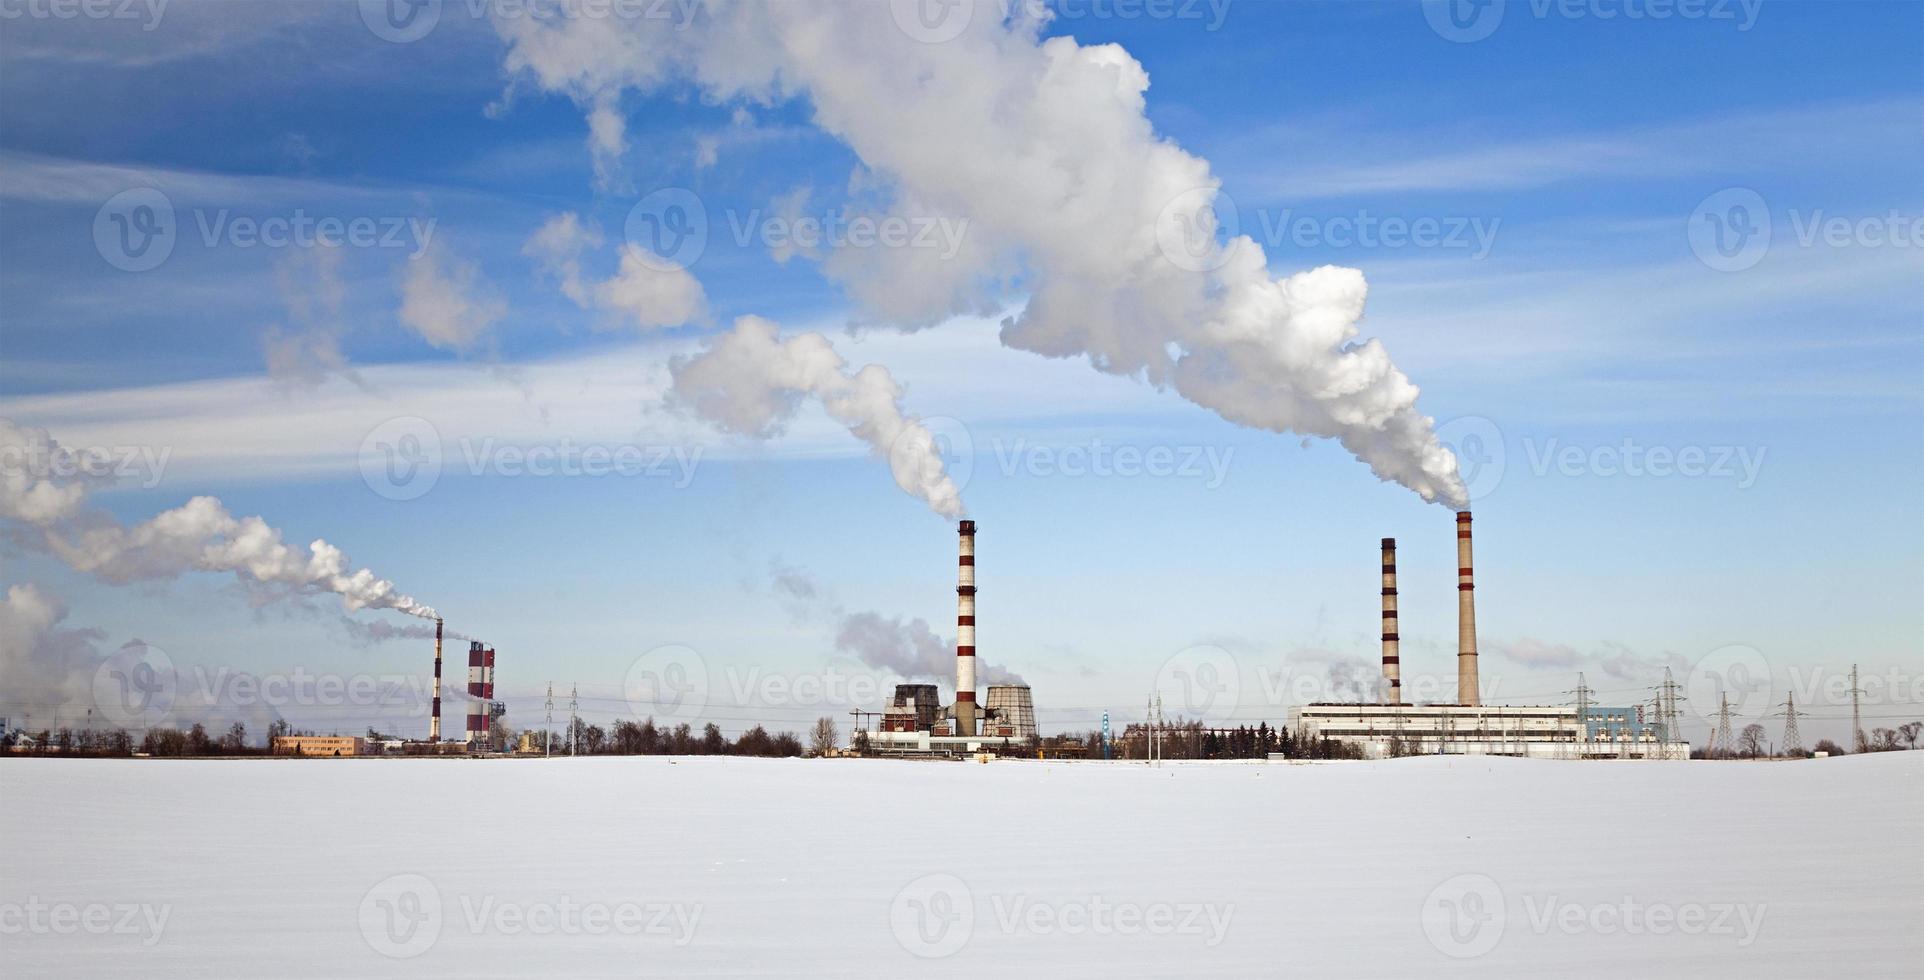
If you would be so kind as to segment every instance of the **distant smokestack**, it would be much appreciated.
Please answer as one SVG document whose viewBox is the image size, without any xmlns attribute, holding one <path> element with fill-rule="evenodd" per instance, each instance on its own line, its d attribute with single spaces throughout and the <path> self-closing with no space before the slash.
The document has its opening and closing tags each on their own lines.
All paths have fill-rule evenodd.
<svg viewBox="0 0 1924 980">
<path fill-rule="evenodd" d="M 441 705 L 443 621 L 437 616 L 435 623 L 434 665 L 432 685 L 432 703 L 429 742 L 438 742 L 441 737 Z"/>
<path fill-rule="evenodd" d="M 977 735 L 975 647 L 976 588 L 975 583 L 975 521 L 962 519 L 959 523 L 958 609 L 957 632 L 956 701 L 955 709 L 956 734 L 964 736 Z"/>
<path fill-rule="evenodd" d="M 487 725 L 484 699 L 486 654 L 481 641 L 471 641 L 469 656 L 469 665 L 467 689 L 469 700 L 466 722 L 467 740 L 472 743 L 485 736 Z"/>
<path fill-rule="evenodd" d="M 1459 660 L 1458 665 L 1459 703 L 1474 706 L 1480 704 L 1478 675 L 1472 551 L 1471 512 L 1464 511 L 1457 514 L 1458 561 L 1459 567 Z"/>
<path fill-rule="evenodd" d="M 1395 538 L 1382 538 L 1382 585 L 1381 589 L 1382 621 L 1381 631 L 1383 675 L 1387 686 L 1387 703 L 1401 704 L 1398 609 Z"/>
</svg>

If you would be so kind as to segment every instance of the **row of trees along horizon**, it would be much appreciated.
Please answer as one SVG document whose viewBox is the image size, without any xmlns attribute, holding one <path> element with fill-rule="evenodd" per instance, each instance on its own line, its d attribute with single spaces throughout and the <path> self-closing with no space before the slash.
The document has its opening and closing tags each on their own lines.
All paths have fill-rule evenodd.
<svg viewBox="0 0 1924 980">
<path fill-rule="evenodd" d="M 488 751 L 509 752 L 526 745 L 534 753 L 601 755 L 727 755 L 751 757 L 825 756 L 839 750 L 839 733 L 833 717 L 818 718 L 804 739 L 791 732 L 772 734 L 757 724 L 731 741 L 714 722 L 695 732 L 690 724 L 658 725 L 650 718 L 637 722 L 618 719 L 607 728 L 576 719 L 570 730 L 525 729 L 520 735 L 497 721 L 490 734 Z M 0 734 L 0 749 L 12 754 L 114 757 L 141 755 L 167 757 L 268 755 L 275 737 L 316 734 L 276 719 L 260 742 L 250 744 L 245 725 L 238 721 L 216 736 L 198 722 L 186 728 L 150 728 L 137 739 L 125 729 L 66 728 Z M 1363 759 L 1361 746 L 1266 725 L 1206 728 L 1199 721 L 1177 721 L 1162 724 L 1156 733 L 1156 755 L 1167 760 L 1258 759 L 1274 755 L 1295 759 Z M 1099 759 L 1104 756 L 1104 737 L 1100 730 L 990 743 L 991 750 L 1006 754 Z M 1762 725 L 1752 723 L 1742 730 L 1732 747 L 1692 747 L 1692 759 L 1746 759 L 1794 757 L 1773 748 Z M 1895 728 L 1881 727 L 1857 734 L 1855 753 L 1915 750 L 1924 722 L 1912 721 Z M 1141 761 L 1150 757 L 1150 726 L 1136 721 L 1108 739 L 1109 758 Z M 1392 740 L 1391 756 L 1422 755 L 1430 751 L 1420 740 Z M 1794 756 L 1852 754 L 1828 737 Z M 430 754 L 441 750 L 422 742 L 404 742 L 403 753 Z M 867 752 L 866 732 L 856 731 L 849 747 L 859 755 Z M 364 737 L 371 742 L 404 741 L 369 727 Z"/>
</svg>

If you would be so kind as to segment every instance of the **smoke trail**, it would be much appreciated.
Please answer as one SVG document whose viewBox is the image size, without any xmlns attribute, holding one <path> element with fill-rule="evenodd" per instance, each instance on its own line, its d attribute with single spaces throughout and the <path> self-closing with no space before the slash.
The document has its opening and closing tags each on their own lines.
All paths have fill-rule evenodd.
<svg viewBox="0 0 1924 980">
<path fill-rule="evenodd" d="M 807 396 L 817 399 L 830 415 L 889 461 L 896 484 L 943 516 L 954 520 L 965 513 L 958 490 L 946 472 L 931 432 L 917 420 L 904 415 L 901 403 L 902 389 L 884 367 L 872 364 L 852 373 L 824 335 L 807 332 L 782 341 L 776 324 L 757 316 L 739 317 L 733 330 L 710 340 L 704 352 L 673 361 L 670 400 L 728 431 L 761 439 L 780 434 Z"/>
<path fill-rule="evenodd" d="M 955 678 L 955 640 L 935 633 L 924 618 L 890 617 L 873 611 L 847 612 L 804 570 L 775 560 L 770 566 L 770 585 L 776 593 L 792 602 L 798 620 L 833 620 L 836 648 L 870 666 L 890 672 L 907 680 L 928 680 L 951 685 Z M 984 684 L 1023 684 L 1022 678 L 1013 672 L 978 658 L 978 671 Z"/>
<path fill-rule="evenodd" d="M 82 513 L 88 492 L 100 481 L 84 476 L 64 476 L 46 464 L 64 450 L 44 430 L 26 429 L 0 418 L 0 515 L 26 526 L 30 543 L 51 553 L 76 570 L 113 584 L 175 577 L 189 571 L 232 572 L 245 583 L 294 594 L 335 594 L 348 610 L 388 609 L 431 620 L 436 612 L 365 568 L 351 569 L 346 554 L 321 538 L 304 548 L 283 543 L 281 532 L 257 516 L 234 517 L 217 498 L 202 495 L 130 528 L 104 513 Z M 16 453 L 15 448 L 34 450 L 44 455 Z"/>
<path fill-rule="evenodd" d="M 859 612 L 842 617 L 836 639 L 838 649 L 855 656 L 870 666 L 890 671 L 908 680 L 926 680 L 948 684 L 956 678 L 956 655 L 953 641 L 937 636 L 924 619 L 888 618 L 873 612 Z M 1020 676 L 1003 668 L 983 663 L 980 667 L 984 684 L 1022 684 Z"/>
<path fill-rule="evenodd" d="M 1043 37 L 1047 8 L 982 1 L 948 9 L 939 44 L 897 18 L 906 4 L 715 3 L 692 22 L 497 17 L 511 79 L 569 95 L 586 110 L 606 116 L 626 88 L 648 92 L 691 81 L 716 104 L 808 99 L 819 127 L 848 144 L 865 167 L 856 180 L 892 195 L 888 217 L 965 220 L 968 235 L 954 248 L 833 249 L 823 266 L 870 313 L 910 327 L 1005 303 L 1012 287 L 1027 293 L 1028 306 L 1001 327 L 1005 345 L 1053 357 L 1085 357 L 1094 368 L 1163 386 L 1237 424 L 1337 439 L 1381 478 L 1401 483 L 1428 500 L 1467 506 L 1454 456 L 1435 439 L 1432 420 L 1416 410 L 1417 390 L 1376 340 L 1357 340 L 1367 289 L 1361 272 L 1329 266 L 1272 279 L 1262 247 L 1218 224 L 1234 214 L 1207 162 L 1155 133 L 1144 111 L 1149 75 L 1122 47 Z M 618 130 L 603 126 L 595 146 L 597 173 L 616 167 L 625 144 Z"/>
<path fill-rule="evenodd" d="M 434 625 L 426 623 L 395 624 L 382 620 L 364 622 L 343 616 L 340 621 L 350 640 L 358 646 L 365 647 L 396 640 L 431 640 L 435 637 L 436 629 Z M 454 629 L 444 629 L 444 638 L 449 641 L 466 641 L 473 638 Z"/>
</svg>

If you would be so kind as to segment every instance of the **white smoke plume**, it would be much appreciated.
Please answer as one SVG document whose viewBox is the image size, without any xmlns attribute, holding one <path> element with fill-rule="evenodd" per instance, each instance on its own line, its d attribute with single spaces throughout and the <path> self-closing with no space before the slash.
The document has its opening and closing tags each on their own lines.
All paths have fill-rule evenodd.
<svg viewBox="0 0 1924 980">
<path fill-rule="evenodd" d="M 821 128 L 845 142 L 864 164 L 857 182 L 890 193 L 895 216 L 966 220 L 967 240 L 952 255 L 919 248 L 840 249 L 823 266 L 865 309 L 910 327 L 994 305 L 1012 288 L 1027 292 L 1028 306 L 1002 326 L 1004 344 L 1053 357 L 1086 357 L 1094 368 L 1164 386 L 1238 424 L 1337 439 L 1383 479 L 1400 482 L 1427 500 L 1468 505 L 1455 460 L 1416 407 L 1417 390 L 1377 341 L 1357 338 L 1368 289 L 1360 272 L 1329 266 L 1273 279 L 1262 247 L 1217 225 L 1234 213 L 1208 163 L 1155 132 L 1144 112 L 1148 73 L 1121 46 L 1042 37 L 1046 7 L 982 0 L 948 9 L 941 38 L 918 37 L 911 4 L 743 2 L 707 3 L 692 23 L 628 19 L 498 17 L 495 28 L 508 44 L 505 67 L 514 81 L 569 95 L 588 112 L 606 115 L 628 88 L 648 93 L 691 82 L 713 103 L 752 104 L 804 98 Z M 622 150 L 620 132 L 598 123 L 597 161 Z"/>
<path fill-rule="evenodd" d="M 776 593 L 792 601 L 797 619 L 827 618 L 834 621 L 836 648 L 872 667 L 889 671 L 907 680 L 925 680 L 951 686 L 955 677 L 955 638 L 939 636 L 923 618 L 888 617 L 874 611 L 847 612 L 821 589 L 806 571 L 777 561 L 771 564 L 771 585 Z M 1020 675 L 977 658 L 981 683 L 989 684 L 1024 684 Z"/>
<path fill-rule="evenodd" d="M 0 603 L 0 691 L 5 691 L 3 712 L 13 718 L 32 712 L 37 719 L 50 719 L 56 709 L 66 704 L 86 704 L 91 698 L 89 679 L 101 656 L 94 645 L 104 636 L 98 629 L 72 629 L 62 625 L 68 612 L 64 604 L 55 596 L 30 583 L 11 586 Z"/>
<path fill-rule="evenodd" d="M 950 684 L 956 676 L 956 658 L 954 640 L 936 635 L 924 619 L 889 618 L 873 612 L 861 612 L 843 616 L 835 639 L 838 649 L 855 656 L 868 665 L 893 672 L 906 680 L 924 680 Z M 984 662 L 979 665 L 983 684 L 1022 684 L 1022 678 L 1006 669 Z"/>
<path fill-rule="evenodd" d="M 392 623 L 385 620 L 362 621 L 343 616 L 340 621 L 350 640 L 358 646 L 367 647 L 386 642 L 402 640 L 417 641 L 434 639 L 436 627 L 429 623 Z M 452 629 L 444 629 L 443 636 L 447 642 L 472 640 L 470 636 Z"/>
<path fill-rule="evenodd" d="M 367 569 L 351 569 L 346 554 L 319 538 L 305 548 L 284 543 L 281 532 L 257 516 L 235 517 L 217 498 L 202 495 L 130 528 L 104 513 L 82 511 L 93 481 L 83 476 L 63 476 L 49 468 L 46 461 L 61 458 L 62 448 L 43 430 L 25 428 L 0 418 L 0 515 L 25 526 L 28 544 L 45 549 L 76 570 L 113 584 L 175 577 L 190 571 L 231 572 L 249 586 L 259 586 L 279 595 L 338 594 L 347 610 L 388 609 L 431 620 L 436 612 Z"/>
<path fill-rule="evenodd" d="M 571 211 L 550 218 L 524 243 L 522 254 L 539 262 L 545 273 L 555 279 L 564 295 L 583 309 L 597 309 L 613 314 L 617 323 L 645 330 L 680 326 L 705 316 L 707 308 L 703 287 L 685 268 L 631 242 L 621 245 L 617 275 L 595 284 L 585 278 L 581 263 L 582 253 L 602 246 L 602 234 Z"/>
<path fill-rule="evenodd" d="M 778 436 L 806 398 L 815 398 L 832 417 L 888 461 L 897 486 L 927 503 L 938 514 L 954 520 L 965 513 L 959 491 L 946 472 L 932 433 L 918 420 L 903 414 L 901 388 L 884 366 L 872 364 L 852 372 L 825 336 L 813 332 L 780 339 L 777 324 L 756 316 L 739 317 L 733 330 L 710 339 L 704 352 L 674 359 L 670 400 L 730 432 L 757 438 Z"/>
</svg>

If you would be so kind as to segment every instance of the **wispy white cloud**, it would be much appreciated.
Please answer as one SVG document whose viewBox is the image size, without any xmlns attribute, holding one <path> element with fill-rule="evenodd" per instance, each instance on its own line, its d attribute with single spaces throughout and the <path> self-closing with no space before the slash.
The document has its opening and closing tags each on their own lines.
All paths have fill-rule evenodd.
<svg viewBox="0 0 1924 980">
<path fill-rule="evenodd" d="M 1924 114 L 1924 100 L 1909 97 L 1742 113 L 1648 126 L 1490 142 L 1463 130 L 1415 132 L 1400 127 L 1394 138 L 1373 138 L 1349 128 L 1339 139 L 1290 127 L 1255 133 L 1227 155 L 1231 161 L 1250 161 L 1250 166 L 1231 164 L 1227 189 L 1248 204 L 1260 199 L 1297 201 L 1394 192 L 1519 190 L 1588 178 L 1649 178 L 1711 173 L 1746 173 L 1762 167 L 1838 166 L 1840 160 L 1914 157 L 1924 150 L 1924 132 L 1914 122 Z M 1344 148 L 1321 160 L 1312 156 L 1316 146 Z M 1287 156 L 1291 165 L 1279 168 L 1272 164 L 1277 155 Z M 1410 152 L 1412 146 L 1449 149 Z"/>
</svg>

